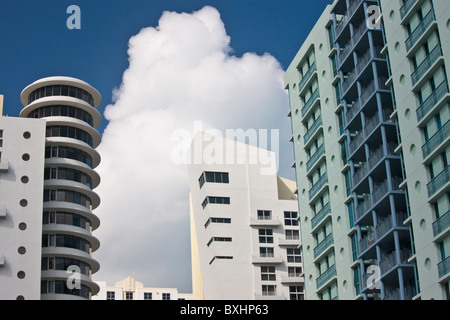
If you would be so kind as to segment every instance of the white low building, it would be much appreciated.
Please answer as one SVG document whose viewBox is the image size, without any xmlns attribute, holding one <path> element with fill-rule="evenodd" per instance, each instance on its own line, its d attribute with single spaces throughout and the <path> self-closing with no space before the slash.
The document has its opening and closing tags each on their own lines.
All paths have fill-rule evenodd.
<svg viewBox="0 0 450 320">
<path fill-rule="evenodd" d="M 295 182 L 277 177 L 275 169 L 275 154 L 266 150 L 218 137 L 204 138 L 203 134 L 197 134 L 191 145 L 190 153 L 192 158 L 188 165 L 190 189 L 191 231 L 191 246 L 194 299 L 216 300 L 237 299 L 247 300 L 262 299 L 303 299 L 304 294 L 298 218 L 298 211 Z M 215 161 L 206 160 L 207 155 L 212 155 Z"/>
<path fill-rule="evenodd" d="M 143 283 L 137 281 L 130 277 L 123 278 L 123 280 L 116 282 L 114 286 L 108 286 L 106 281 L 96 281 L 100 289 L 99 293 L 91 298 L 93 300 L 192 300 L 192 294 L 179 293 L 176 288 L 158 288 L 144 287 Z"/>
</svg>

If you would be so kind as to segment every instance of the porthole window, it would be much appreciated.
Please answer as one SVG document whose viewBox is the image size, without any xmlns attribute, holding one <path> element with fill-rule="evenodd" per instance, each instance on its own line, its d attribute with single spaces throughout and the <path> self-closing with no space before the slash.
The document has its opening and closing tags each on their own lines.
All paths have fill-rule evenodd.
<svg viewBox="0 0 450 320">
<path fill-rule="evenodd" d="M 29 139 L 31 137 L 31 133 L 27 131 L 23 133 L 23 137 L 26 139 Z"/>
<path fill-rule="evenodd" d="M 29 177 L 27 176 L 22 176 L 21 178 L 21 182 L 25 184 L 29 182 Z"/>
<path fill-rule="evenodd" d="M 20 271 L 17 273 L 17 277 L 20 279 L 24 279 L 25 277 L 25 272 L 24 271 Z"/>
<path fill-rule="evenodd" d="M 22 199 L 21 201 L 20 199 L 20 204 L 22 207 L 26 207 L 28 205 L 28 201 L 26 199 Z"/>
<path fill-rule="evenodd" d="M 23 222 L 19 224 L 19 229 L 22 231 L 26 230 L 27 226 L 27 224 Z"/>
<path fill-rule="evenodd" d="M 18 253 L 22 255 L 26 253 L 26 248 L 22 246 L 18 248 Z"/>
<path fill-rule="evenodd" d="M 28 161 L 30 159 L 30 155 L 26 153 L 22 155 L 22 159 L 25 161 Z"/>
</svg>

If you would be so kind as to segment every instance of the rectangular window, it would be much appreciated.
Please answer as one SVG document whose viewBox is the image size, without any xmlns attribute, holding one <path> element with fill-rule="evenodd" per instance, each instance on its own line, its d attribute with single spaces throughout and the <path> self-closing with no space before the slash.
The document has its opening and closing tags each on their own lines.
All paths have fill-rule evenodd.
<svg viewBox="0 0 450 320">
<path fill-rule="evenodd" d="M 297 226 L 298 224 L 298 219 L 297 221 L 298 215 L 298 213 L 294 211 L 285 211 L 284 213 L 284 217 L 285 225 L 288 226 Z"/>
<path fill-rule="evenodd" d="M 230 237 L 213 237 L 208 241 L 207 246 L 209 247 L 212 243 L 213 242 L 232 242 L 232 238 Z"/>
<path fill-rule="evenodd" d="M 287 262 L 297 263 L 301 263 L 301 256 L 300 249 L 298 248 L 287 248 Z"/>
<path fill-rule="evenodd" d="M 214 183 L 229 183 L 229 173 L 227 172 L 203 172 L 199 178 L 199 183 L 200 189 L 202 188 L 205 182 Z"/>
<path fill-rule="evenodd" d="M 202 203 L 203 210 L 209 203 L 214 204 L 230 204 L 230 198 L 228 197 L 223 197 L 207 196 L 203 202 Z"/>
<path fill-rule="evenodd" d="M 113 291 L 107 291 L 107 295 L 106 300 L 115 300 L 115 292 Z"/>
<path fill-rule="evenodd" d="M 144 300 L 152 300 L 152 293 L 150 292 L 144 292 Z"/>
<path fill-rule="evenodd" d="M 270 220 L 271 218 L 271 211 L 269 210 L 258 210 L 257 213 L 257 219 L 260 220 Z"/>
<path fill-rule="evenodd" d="M 163 293 L 162 296 L 162 300 L 170 300 L 170 295 L 171 297 L 170 293 Z"/>
<path fill-rule="evenodd" d="M 208 227 L 210 223 L 221 223 L 230 224 L 231 222 L 231 218 L 222 218 L 212 217 L 208 219 L 204 226 L 205 226 L 206 229 Z"/>
<path fill-rule="evenodd" d="M 258 229 L 259 239 L 259 243 L 273 243 L 273 230 L 271 229 Z"/>
<path fill-rule="evenodd" d="M 274 257 L 274 248 L 272 247 L 260 247 L 260 257 Z"/>
<path fill-rule="evenodd" d="M 275 296 L 276 294 L 276 285 L 262 285 L 262 295 L 265 296 Z"/>
<path fill-rule="evenodd" d="M 300 277 L 300 276 L 302 272 L 302 268 L 300 267 L 288 267 L 288 277 Z"/>
<path fill-rule="evenodd" d="M 275 267 L 273 266 L 261 266 L 261 280 L 264 281 L 276 281 Z"/>
<path fill-rule="evenodd" d="M 303 286 L 289 286 L 289 292 L 290 300 L 304 300 Z"/>
<path fill-rule="evenodd" d="M 299 240 L 300 238 L 299 234 L 299 230 L 285 230 L 285 234 L 286 240 Z"/>
<path fill-rule="evenodd" d="M 125 295 L 125 299 L 128 300 L 133 300 L 133 292 L 126 292 Z"/>
</svg>

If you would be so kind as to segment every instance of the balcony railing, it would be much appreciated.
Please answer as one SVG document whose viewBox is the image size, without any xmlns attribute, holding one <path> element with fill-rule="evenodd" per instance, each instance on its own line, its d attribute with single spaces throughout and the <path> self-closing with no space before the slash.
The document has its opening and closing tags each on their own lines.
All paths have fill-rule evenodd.
<svg viewBox="0 0 450 320">
<path fill-rule="evenodd" d="M 303 77 L 299 84 L 299 91 L 301 91 L 304 86 L 313 73 L 317 70 L 316 63 L 317 62 L 313 62 L 313 63 Z"/>
<path fill-rule="evenodd" d="M 309 199 L 311 200 L 326 183 L 328 183 L 328 180 L 327 175 L 325 172 L 319 179 L 311 188 L 309 191 Z"/>
<path fill-rule="evenodd" d="M 405 43 L 406 47 L 406 50 L 409 51 L 420 38 L 428 27 L 430 26 L 435 19 L 435 17 L 433 9 L 431 9 L 415 29 L 411 33 L 409 37 L 406 41 Z"/>
<path fill-rule="evenodd" d="M 395 250 L 388 254 L 384 254 L 381 258 L 379 265 L 382 276 L 384 274 L 391 269 L 396 265 L 397 265 L 396 255 L 396 251 Z M 400 263 L 406 264 L 408 259 L 411 255 L 411 250 L 407 248 L 403 248 L 400 252 L 400 259 L 401 259 Z"/>
<path fill-rule="evenodd" d="M 330 213 L 330 204 L 329 202 L 324 206 L 319 210 L 319 211 L 311 220 L 311 228 L 313 229 L 322 221 L 323 221 L 326 216 Z"/>
<path fill-rule="evenodd" d="M 412 83 L 414 86 L 418 81 L 438 59 L 442 54 L 441 47 L 438 43 L 435 47 L 421 63 L 414 71 L 411 75 Z"/>
<path fill-rule="evenodd" d="M 433 223 L 433 234 L 435 237 L 439 234 L 445 230 L 450 227 L 450 210 L 448 210 L 445 214 L 440 217 L 435 221 Z"/>
<path fill-rule="evenodd" d="M 325 237 L 314 249 L 314 258 L 316 258 L 320 255 L 334 243 L 333 236 L 333 234 L 331 233 Z"/>
<path fill-rule="evenodd" d="M 450 166 L 448 166 L 443 170 L 427 184 L 428 196 L 430 197 L 446 184 L 446 183 L 450 181 Z"/>
<path fill-rule="evenodd" d="M 335 276 L 336 276 L 336 269 L 335 264 L 329 268 L 322 274 L 316 279 L 316 288 L 318 289 Z"/>
<path fill-rule="evenodd" d="M 396 289 L 389 288 L 385 288 L 385 295 L 384 300 L 399 300 L 401 299 L 400 288 L 394 288 Z M 416 291 L 414 287 L 410 286 L 405 286 L 404 289 L 405 290 L 404 297 L 405 300 L 411 300 L 413 296 L 417 295 L 416 294 Z"/>
<path fill-rule="evenodd" d="M 323 143 L 310 158 L 307 162 L 306 165 L 306 171 L 308 172 L 314 165 L 321 156 L 325 153 L 325 148 Z"/>
<path fill-rule="evenodd" d="M 320 115 L 314 122 L 310 128 L 308 130 L 304 136 L 304 144 L 306 145 L 307 143 L 313 135 L 322 124 L 322 120 Z"/>
<path fill-rule="evenodd" d="M 403 19 L 405 16 L 417 1 L 418 0 L 405 0 L 400 10 L 401 19 Z"/>
<path fill-rule="evenodd" d="M 317 88 L 312 95 L 310 97 L 305 103 L 304 107 L 302 109 L 302 117 L 304 117 L 306 113 L 307 113 L 314 103 L 315 101 L 319 96 L 319 91 Z"/>
<path fill-rule="evenodd" d="M 422 147 L 423 158 L 425 159 L 427 157 L 442 143 L 447 139 L 450 137 L 450 120 L 449 120 L 430 138 L 427 141 Z"/>
<path fill-rule="evenodd" d="M 417 116 L 419 123 L 427 113 L 433 109 L 437 102 L 439 102 L 449 91 L 447 81 L 443 81 L 433 92 L 421 105 L 416 111 Z"/>
<path fill-rule="evenodd" d="M 447 275 L 450 271 L 450 256 L 447 257 L 447 258 L 442 261 L 438 264 L 438 270 L 439 278 L 441 278 Z"/>
</svg>

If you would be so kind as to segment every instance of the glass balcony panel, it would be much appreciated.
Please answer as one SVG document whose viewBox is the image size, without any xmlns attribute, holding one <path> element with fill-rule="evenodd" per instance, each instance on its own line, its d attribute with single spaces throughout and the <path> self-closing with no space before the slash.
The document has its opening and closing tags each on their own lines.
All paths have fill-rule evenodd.
<svg viewBox="0 0 450 320">
<path fill-rule="evenodd" d="M 433 222 L 433 234 L 435 237 L 445 230 L 450 227 L 450 210 Z"/>
<path fill-rule="evenodd" d="M 319 210 L 319 211 L 311 220 L 311 228 L 314 229 L 320 222 L 324 220 L 324 219 L 330 212 L 330 204 L 329 202 L 324 206 Z"/>
<path fill-rule="evenodd" d="M 332 245 L 334 242 L 332 233 L 331 233 L 325 237 L 325 239 L 320 242 L 314 249 L 314 258 L 316 258 Z"/>
<path fill-rule="evenodd" d="M 308 172 L 314 165 L 317 161 L 325 152 L 324 144 L 322 144 L 310 158 L 307 162 L 306 165 L 306 171 Z"/>
<path fill-rule="evenodd" d="M 332 278 L 336 275 L 336 269 L 335 265 L 333 265 L 328 269 L 316 279 L 316 288 L 320 288 L 322 286 Z"/>
<path fill-rule="evenodd" d="M 303 77 L 299 84 L 299 90 L 302 90 L 304 86 L 307 82 L 313 73 L 317 70 L 316 63 L 317 62 L 313 62 L 313 63 Z"/>
<path fill-rule="evenodd" d="M 442 47 L 438 44 L 428 55 L 422 62 L 414 71 L 411 75 L 412 83 L 414 86 L 420 78 L 421 78 L 438 59 L 442 54 L 441 48 Z"/>
<path fill-rule="evenodd" d="M 405 16 L 417 1 L 418 0 L 405 0 L 400 10 L 401 19 L 403 19 Z"/>
<path fill-rule="evenodd" d="M 306 113 L 307 113 L 314 103 L 315 101 L 319 96 L 319 91 L 320 90 L 316 89 L 309 99 L 305 103 L 304 107 L 302 109 L 302 116 L 304 117 Z"/>
<path fill-rule="evenodd" d="M 446 184 L 446 183 L 450 181 L 450 166 L 448 166 L 443 170 L 433 179 L 429 182 L 427 186 L 428 196 L 430 197 Z"/>
<path fill-rule="evenodd" d="M 449 120 L 430 138 L 428 140 L 422 147 L 423 158 L 425 159 L 427 157 L 442 143 L 448 138 L 450 137 L 450 120 Z"/>
<path fill-rule="evenodd" d="M 447 258 L 442 261 L 438 264 L 438 268 L 439 278 L 441 278 L 447 275 L 450 271 L 450 256 L 447 257 Z"/>
<path fill-rule="evenodd" d="M 427 114 L 433 109 L 437 102 L 439 102 L 449 91 L 447 81 L 443 81 L 433 92 L 421 105 L 416 111 L 417 116 L 419 123 L 423 118 L 423 117 Z"/>
<path fill-rule="evenodd" d="M 309 191 L 309 199 L 311 200 L 317 193 L 328 181 L 327 175 L 325 172 L 319 179 L 311 188 Z"/>
<path fill-rule="evenodd" d="M 305 135 L 304 138 L 304 144 L 306 145 L 307 143 L 313 135 L 322 124 L 322 121 L 321 116 L 319 116 L 308 130 Z"/>
<path fill-rule="evenodd" d="M 405 43 L 406 47 L 406 50 L 409 51 L 420 38 L 435 19 L 434 13 L 433 9 L 431 9 L 415 29 L 411 33 Z"/>
</svg>

